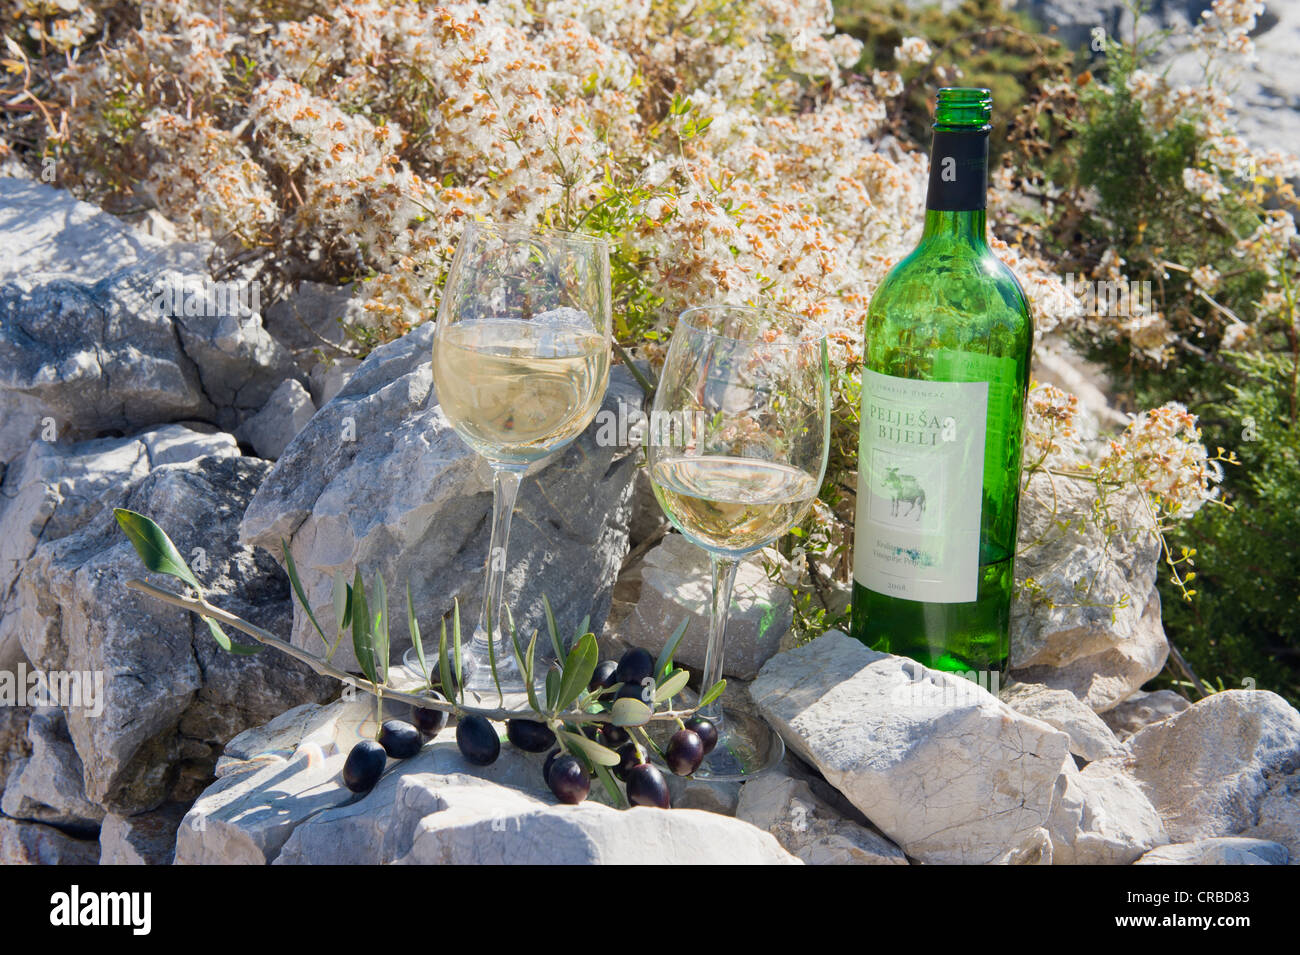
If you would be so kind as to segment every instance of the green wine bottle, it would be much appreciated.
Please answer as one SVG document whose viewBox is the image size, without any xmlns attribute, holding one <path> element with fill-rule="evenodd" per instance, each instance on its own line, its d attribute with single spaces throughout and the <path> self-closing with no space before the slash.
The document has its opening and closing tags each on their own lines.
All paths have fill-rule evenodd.
<svg viewBox="0 0 1300 955">
<path fill-rule="evenodd" d="M 1015 277 L 986 243 L 987 158 L 992 102 L 987 89 L 947 88 L 938 93 L 924 231 L 919 245 L 890 272 L 872 297 L 866 322 L 851 616 L 851 635 L 874 648 L 908 656 L 928 666 L 947 671 L 1004 672 L 1007 664 L 1025 401 L 1033 333 L 1026 297 Z"/>
</svg>

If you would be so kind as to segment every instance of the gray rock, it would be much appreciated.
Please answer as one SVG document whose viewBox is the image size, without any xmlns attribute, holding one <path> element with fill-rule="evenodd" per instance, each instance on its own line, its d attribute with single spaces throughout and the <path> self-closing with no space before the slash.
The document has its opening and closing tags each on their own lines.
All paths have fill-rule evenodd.
<svg viewBox="0 0 1300 955">
<path fill-rule="evenodd" d="M 168 804 L 155 811 L 132 816 L 106 815 L 100 833 L 100 865 L 171 865 L 174 859 L 177 830 L 187 808 L 181 804 Z"/>
<path fill-rule="evenodd" d="M 662 508 L 654 494 L 647 468 L 638 468 L 635 478 L 629 525 L 629 541 L 634 547 L 659 529 L 667 520 Z"/>
<path fill-rule="evenodd" d="M 1001 690 L 1000 699 L 1021 714 L 1043 721 L 1067 734 L 1070 738 L 1070 751 L 1082 759 L 1090 762 L 1122 753 L 1122 748 L 1115 736 L 1099 716 L 1070 691 L 1055 690 L 1040 684 L 1013 683 Z"/>
<path fill-rule="evenodd" d="M 373 732 L 373 702 L 356 700 L 297 710 L 233 741 L 218 781 L 196 802 L 180 827 L 176 858 L 178 864 L 275 862 L 279 864 L 478 863 L 568 864 L 597 862 L 686 864 L 794 861 L 766 834 L 733 819 L 691 809 L 619 811 L 592 801 L 576 807 L 557 805 L 541 783 L 541 757 L 505 745 L 499 760 L 488 768 L 465 763 L 454 743 L 454 729 L 448 728 L 411 759 L 389 764 L 389 770 L 372 792 L 356 799 L 341 786 L 339 774 L 348 751 L 358 739 Z"/>
<path fill-rule="evenodd" d="M 1122 741 L 1144 727 L 1168 718 L 1190 707 L 1191 703 L 1181 695 L 1171 690 L 1161 690 L 1152 692 L 1139 691 L 1100 717 Z"/>
<path fill-rule="evenodd" d="M 69 281 L 92 283 L 129 264 L 142 261 L 201 265 L 204 250 L 194 245 L 166 245 L 92 205 L 78 200 L 70 192 L 33 181 L 14 178 L 0 178 L 0 233 L 5 239 L 0 257 L 0 281 L 62 278 Z"/>
<path fill-rule="evenodd" d="M 151 810 L 169 798 L 184 802 L 208 781 L 219 747 L 243 728 L 261 723 L 297 703 L 327 698 L 338 685 L 271 651 L 244 658 L 220 651 L 204 623 L 186 612 L 124 587 L 129 578 L 143 578 L 173 590 L 179 586 L 173 579 L 147 573 L 107 507 L 117 504 L 150 516 L 166 530 L 191 565 L 213 602 L 274 632 L 287 632 L 290 619 L 288 583 L 272 559 L 237 544 L 236 530 L 244 507 L 270 464 L 243 457 L 209 456 L 181 464 L 165 464 L 139 479 L 133 471 L 118 472 L 119 485 L 104 494 L 104 508 L 78 530 L 37 546 L 16 582 L 14 612 L 25 655 L 37 668 L 103 675 L 102 714 L 83 707 L 66 707 L 69 732 L 84 766 L 86 797 L 122 816 Z"/>
<path fill-rule="evenodd" d="M 684 618 L 688 627 L 674 659 L 692 669 L 703 668 L 707 646 L 711 601 L 711 581 L 709 560 L 705 552 L 674 532 L 645 554 L 640 570 L 641 588 L 634 610 L 620 628 L 621 640 L 657 654 Z M 727 623 L 724 674 L 751 680 L 765 661 L 777 653 L 792 621 L 790 594 L 786 587 L 771 581 L 756 560 L 740 564 Z"/>
<path fill-rule="evenodd" d="M 796 778 L 780 770 L 774 770 L 747 782 L 741 790 L 736 816 L 772 834 L 785 849 L 807 864 L 907 865 L 907 860 L 902 850 L 881 835 L 851 819 L 846 818 L 815 793 L 808 781 Z"/>
<path fill-rule="evenodd" d="M 31 746 L 27 736 L 27 728 L 33 707 L 7 704 L 0 707 L 0 797 L 2 797 L 8 778 L 14 771 L 31 753 Z"/>
<path fill-rule="evenodd" d="M 589 801 L 577 806 L 555 806 L 506 787 L 465 787 L 454 777 L 407 777 L 403 777 L 402 805 L 411 809 L 394 821 L 397 828 L 415 819 L 408 852 L 394 860 L 401 864 L 502 864 L 567 865 L 571 864 L 638 865 L 771 865 L 798 864 L 770 835 L 737 819 L 693 809 L 660 810 L 642 807 L 620 810 Z M 298 850 L 317 826 L 326 824 L 323 817 L 296 832 L 281 861 L 317 861 Z"/>
<path fill-rule="evenodd" d="M 309 385 L 311 397 L 316 408 L 322 407 L 336 396 L 347 383 L 351 376 L 362 365 L 359 359 L 348 357 L 336 357 L 316 362 L 310 370 Z"/>
<path fill-rule="evenodd" d="M 1103 651 L 1059 665 L 1041 665 L 1014 670 L 1011 677 L 1024 682 L 1034 682 L 1069 691 L 1096 712 L 1105 713 L 1163 670 L 1169 650 L 1161 618 L 1159 593 L 1153 589 L 1136 627 L 1122 636 L 1117 644 Z"/>
<path fill-rule="evenodd" d="M 344 387 L 289 445 L 250 503 L 241 530 L 243 540 L 279 553 L 281 538 L 287 539 L 311 604 L 327 608 L 335 570 L 351 574 L 358 566 L 370 580 L 381 571 L 392 595 L 403 594 L 408 580 L 417 611 L 431 630 L 459 597 L 463 620 L 477 619 L 490 531 L 490 473 L 486 463 L 459 438 L 433 397 L 430 349 L 434 327 L 431 322 L 372 352 Z M 594 422 L 572 445 L 538 465 L 523 481 L 515 514 L 507 565 L 506 592 L 521 633 L 545 626 L 539 597 L 548 594 L 563 632 L 570 635 L 586 614 L 598 633 L 609 608 L 613 583 L 627 548 L 627 523 L 635 460 L 629 448 L 600 446 Z M 639 401 L 639 390 L 622 368 L 614 368 L 603 407 L 613 411 L 621 401 Z M 292 638 L 300 646 L 318 640 L 304 614 L 297 613 Z M 405 613 L 393 615 L 394 654 L 409 646 Z M 351 646 L 343 646 L 335 662 L 355 668 Z M 332 612 L 326 608 L 321 625 L 332 627 Z"/>
<path fill-rule="evenodd" d="M 1168 839 L 1160 817 L 1135 781 L 1124 772 L 1118 760 L 1110 759 L 1090 764 L 1079 772 L 1068 762 L 1059 783 L 1047 828 L 1052 842 L 1052 860 L 1054 864 L 1118 865 L 1131 863 L 1152 847 L 1165 843 Z"/>
<path fill-rule="evenodd" d="M 1275 694 L 1265 691 L 1232 690 L 1216 693 L 1176 715 L 1138 731 L 1127 743 L 1132 755 L 1125 764 L 1162 817 L 1171 840 L 1180 843 L 1236 835 L 1282 843 L 1294 858 L 1300 858 L 1300 713 Z"/>
<path fill-rule="evenodd" d="M 1114 519 L 1125 532 L 1108 538 L 1092 517 L 1097 490 L 1088 483 L 1040 474 L 1031 479 L 1021 500 L 1020 533 L 1022 552 L 1016 563 L 1017 579 L 1023 582 L 1012 605 L 1011 660 L 1014 679 L 1071 691 L 1097 712 L 1108 711 L 1162 670 L 1168 653 L 1155 583 L 1159 546 L 1143 503 L 1134 495 L 1111 495 L 1109 502 Z"/>
<path fill-rule="evenodd" d="M 0 807 L 5 815 L 15 819 L 47 823 L 84 834 L 97 831 L 104 816 L 104 810 L 87 799 L 84 790 L 82 763 L 72 743 L 62 710 L 54 706 L 37 708 L 32 714 L 28 728 L 31 755 L 16 767 L 6 785 Z"/>
<path fill-rule="evenodd" d="M 1079 419 L 1083 425 L 1081 433 L 1089 437 L 1094 436 L 1103 428 L 1125 428 L 1130 420 L 1110 403 L 1111 388 L 1104 369 L 1082 358 L 1068 342 L 1054 340 L 1049 342 L 1036 341 L 1033 356 L 1032 376 L 1035 381 L 1052 385 L 1079 398 Z"/>
<path fill-rule="evenodd" d="M 24 617 L 18 607 L 18 577 L 39 546 L 65 536 L 81 528 L 104 509 L 120 505 L 132 483 L 142 479 L 154 466 L 190 460 L 204 455 L 231 456 L 239 453 L 232 435 L 212 432 L 210 426 L 171 424 L 128 438 L 101 439 L 75 444 L 36 442 L 5 470 L 0 487 L 0 669 L 12 669 L 23 657 L 19 638 L 24 627 L 38 626 L 40 622 Z"/>
<path fill-rule="evenodd" d="M 838 631 L 831 631 L 809 643 L 768 660 L 749 690 L 757 706 L 794 752 L 810 763 L 910 857 L 925 862 L 987 863 L 1001 858 L 1041 861 L 1044 851 L 1050 856 L 1045 830 L 1057 781 L 1068 755 L 1069 737 L 1042 722 L 1020 715 L 971 681 L 923 667 L 911 660 L 872 651 Z"/>
<path fill-rule="evenodd" d="M 53 827 L 38 823 L 17 821 L 0 816 L 0 865 L 96 865 L 99 859 L 99 844 L 93 840 L 74 838 Z"/>
<path fill-rule="evenodd" d="M 264 317 L 267 331 L 299 357 L 299 366 L 304 371 L 310 371 L 319 352 L 337 358 L 337 350 L 348 343 L 344 328 L 354 311 L 352 286 L 336 286 L 304 280 L 286 297 L 266 308 Z"/>
<path fill-rule="evenodd" d="M 1264 840 L 1236 837 L 1222 837 L 1159 847 L 1145 854 L 1133 864 L 1140 865 L 1285 865 L 1289 863 L 1290 854 L 1285 846 Z"/>
<path fill-rule="evenodd" d="M 261 410 L 243 423 L 236 432 L 237 437 L 248 442 L 260 457 L 270 460 L 278 458 L 289 443 L 307 424 L 316 411 L 306 388 L 295 379 L 286 379 L 272 393 Z"/>
<path fill-rule="evenodd" d="M 291 355 L 263 329 L 259 315 L 220 314 L 174 315 L 157 301 L 164 285 L 205 281 L 204 276 L 141 264 L 120 270 L 92 284 L 61 280 L 0 284 L 0 405 L 14 408 L 19 420 L 6 426 L 4 452 L 9 460 L 52 421 L 59 441 L 75 441 L 112 431 L 127 432 L 165 422 L 199 418 L 229 429 L 262 407 L 275 387 L 295 372 Z"/>
</svg>

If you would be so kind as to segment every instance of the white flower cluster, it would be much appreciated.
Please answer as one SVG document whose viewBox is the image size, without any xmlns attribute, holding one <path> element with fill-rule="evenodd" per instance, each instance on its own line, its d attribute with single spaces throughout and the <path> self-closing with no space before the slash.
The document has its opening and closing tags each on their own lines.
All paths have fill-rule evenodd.
<svg viewBox="0 0 1300 955">
<path fill-rule="evenodd" d="M 1137 415 L 1122 434 L 1111 442 L 1095 466 L 1101 479 L 1136 486 L 1148 496 L 1158 517 L 1189 518 L 1206 502 L 1216 497 L 1223 474 L 1222 466 L 1209 455 L 1201 439 L 1196 417 L 1176 401 Z"/>
</svg>

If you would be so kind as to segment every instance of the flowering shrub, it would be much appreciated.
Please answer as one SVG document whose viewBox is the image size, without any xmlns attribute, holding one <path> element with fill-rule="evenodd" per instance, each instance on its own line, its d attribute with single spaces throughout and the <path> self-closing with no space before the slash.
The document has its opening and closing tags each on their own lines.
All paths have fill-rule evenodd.
<svg viewBox="0 0 1300 955">
<path fill-rule="evenodd" d="M 822 624 L 849 572 L 863 317 L 873 288 L 918 238 L 927 164 L 912 103 L 961 73 L 951 61 L 974 43 L 892 34 L 882 48 L 834 30 L 830 0 L 629 0 L 613 5 L 587 0 L 417 3 L 359 0 L 281 5 L 248 0 L 162 0 L 152 4 L 2 0 L 8 81 L 0 157 L 42 170 L 51 159 L 59 184 L 114 211 L 155 207 L 187 238 L 208 240 L 232 262 L 255 265 L 276 289 L 303 278 L 356 283 L 365 318 L 350 330 L 359 347 L 394 337 L 431 316 L 458 235 L 469 218 L 509 220 L 607 235 L 612 247 L 618 338 L 623 348 L 657 362 L 680 309 L 708 301 L 768 300 L 822 323 L 830 332 L 836 410 L 831 467 L 812 518 L 780 559 L 786 580 L 811 582 L 821 606 L 807 618 Z M 1213 296 L 1254 281 L 1264 294 L 1259 311 L 1290 307 L 1288 268 L 1294 225 L 1287 212 L 1243 204 L 1229 178 L 1249 168 L 1257 179 L 1287 175 L 1289 159 L 1253 152 L 1231 136 L 1216 88 L 1171 90 L 1132 63 L 1109 83 L 1064 81 L 1060 45 L 998 26 L 1031 77 L 1016 89 L 1034 94 L 1011 125 L 1003 164 L 993 171 L 990 198 L 995 247 L 1020 278 L 1031 301 L 1038 335 L 1085 334 L 1101 349 L 1130 350 L 1158 366 L 1194 327 L 1242 343 L 1266 332 L 1257 317 L 1224 308 Z M 1107 145 L 1105 130 L 1125 124 L 1141 131 L 1134 148 L 1161 151 L 1159 188 L 1140 195 L 1180 211 L 1180 230 L 1232 202 L 1233 223 L 1256 218 L 1216 259 L 1167 264 L 1207 304 L 1194 313 L 1170 304 L 1168 284 L 1154 308 L 1117 320 L 1089 315 L 1060 277 L 1076 264 L 1050 225 L 1109 215 L 1115 230 L 1083 251 L 1077 272 L 1121 280 L 1156 257 L 1131 251 L 1154 234 L 1158 216 L 1120 215 L 1135 193 L 1123 162 L 1089 166 L 1078 149 L 1054 150 L 1066 130 L 1086 150 Z M 1073 398 L 1040 388 L 1030 403 L 1026 461 L 1089 479 L 1137 484 L 1162 523 L 1196 513 L 1219 477 L 1187 411 L 1169 405 L 1146 414 L 1101 452 L 1075 433 Z M 1253 5 L 1218 2 L 1196 37 L 1215 62 L 1242 53 Z M 1018 196 L 1046 196 L 1040 215 L 1028 215 Z M 1086 209 L 1088 189 L 1101 196 L 1101 210 Z M 1043 158 L 1074 155 L 1068 171 Z"/>
</svg>

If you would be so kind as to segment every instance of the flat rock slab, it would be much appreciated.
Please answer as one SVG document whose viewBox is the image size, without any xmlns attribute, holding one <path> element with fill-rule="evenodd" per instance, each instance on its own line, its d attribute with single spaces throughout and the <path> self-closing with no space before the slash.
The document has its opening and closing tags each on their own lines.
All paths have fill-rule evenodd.
<svg viewBox="0 0 1300 955">
<path fill-rule="evenodd" d="M 749 781 L 742 786 L 736 816 L 772 834 L 785 849 L 807 864 L 905 865 L 909 862 L 902 850 L 878 833 L 841 814 L 816 794 L 807 780 L 797 778 L 777 769 Z"/>
<path fill-rule="evenodd" d="M 99 844 L 95 841 L 72 838 L 56 828 L 39 823 L 18 821 L 0 816 L 0 865 L 94 865 L 98 863 L 100 854 Z"/>
<path fill-rule="evenodd" d="M 1279 696 L 1267 691 L 1232 690 L 1213 694 L 1176 715 L 1142 729 L 1129 740 L 1130 756 L 1126 768 L 1142 787 L 1165 822 L 1172 841 L 1193 842 L 1207 838 L 1239 835 L 1283 844 L 1294 858 L 1300 858 L 1300 713 Z"/>
<path fill-rule="evenodd" d="M 1133 864 L 1140 865 L 1287 865 L 1290 859 L 1290 854 L 1284 845 L 1264 840 L 1238 837 L 1222 837 L 1158 847 L 1145 854 Z"/>
<path fill-rule="evenodd" d="M 1021 714 L 1044 721 L 1070 736 L 1070 751 L 1081 759 L 1091 762 L 1122 753 L 1121 745 L 1106 723 L 1089 707 L 1071 692 L 1048 687 L 1042 684 L 1013 683 L 1002 690 L 999 698 Z"/>
<path fill-rule="evenodd" d="M 1040 721 L 1022 716 L 970 681 L 923 667 L 913 661 L 870 650 L 838 631 L 833 631 L 768 661 L 749 690 L 764 717 L 780 732 L 789 747 L 812 765 L 909 856 L 927 863 L 985 863 L 998 860 L 1028 861 L 1051 856 L 1047 826 L 1055 788 L 1069 751 L 1069 736 Z"/>
<path fill-rule="evenodd" d="M 558 805 L 541 783 L 541 754 L 526 754 L 505 743 L 497 763 L 479 768 L 464 761 L 454 743 L 454 729 L 448 728 L 408 761 L 392 762 L 374 790 L 358 798 L 343 788 L 338 774 L 353 742 L 374 732 L 373 702 L 359 700 L 297 709 L 269 726 L 234 739 L 217 782 L 198 800 L 181 825 L 176 854 L 177 864 L 246 863 L 309 864 L 500 864 L 627 864 L 796 863 L 769 834 L 736 819 L 700 810 L 615 809 L 590 800 L 578 806 Z"/>
</svg>

